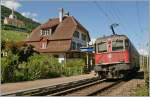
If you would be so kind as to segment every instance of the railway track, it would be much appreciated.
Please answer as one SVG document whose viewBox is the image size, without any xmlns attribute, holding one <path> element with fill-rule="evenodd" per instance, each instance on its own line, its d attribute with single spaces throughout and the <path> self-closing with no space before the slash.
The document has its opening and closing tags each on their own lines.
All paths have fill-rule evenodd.
<svg viewBox="0 0 150 97">
<path fill-rule="evenodd" d="M 21 96 L 47 96 L 45 95 L 54 96 L 59 96 L 63 95 L 72 96 L 86 96 L 95 95 L 100 92 L 105 91 L 110 88 L 121 82 L 121 80 L 113 82 L 107 82 L 106 79 L 101 79 L 100 81 L 100 79 L 95 77 L 95 78 L 86 79 L 73 82 L 61 84 L 53 86 L 43 87 L 37 89 L 33 89 L 21 91 L 16 92 L 12 93 L 11 93 L 2 94 L 2 96 L 8 96 L 12 95 Z"/>
<path fill-rule="evenodd" d="M 79 87 L 78 87 L 63 91 L 55 93 L 56 94 L 52 94 L 52 96 L 60 96 L 62 95 L 65 96 L 63 95 L 67 96 L 65 95 L 70 96 L 89 96 L 96 95 L 96 94 L 101 92 L 106 91 L 110 88 L 116 85 L 121 82 L 123 82 L 121 80 L 113 82 L 108 82 L 104 79 L 105 80 L 100 80 L 100 81 L 96 83 L 97 82 L 93 83 L 95 82 L 88 84 L 83 85 Z"/>
<path fill-rule="evenodd" d="M 71 82 L 67 83 L 60 84 L 51 86 L 47 86 L 43 87 L 30 89 L 17 91 L 13 92 L 5 93 L 0 94 L 3 96 L 13 96 L 11 95 L 18 96 L 39 96 L 52 95 L 57 94 L 59 91 L 59 93 L 65 90 L 71 89 L 72 88 L 79 87 L 83 85 L 91 83 L 91 86 L 93 82 L 93 84 L 101 82 L 103 80 L 101 80 L 97 77 L 92 77 L 94 78 L 85 79 Z"/>
<path fill-rule="evenodd" d="M 53 96 L 59 96 L 63 95 L 64 97 L 64 95 L 73 96 L 85 96 L 98 95 L 96 94 L 101 95 L 107 95 L 109 92 L 110 91 L 115 88 L 119 87 L 123 84 L 129 81 L 118 80 L 114 81 L 109 81 L 105 79 L 100 79 L 97 77 L 92 77 L 94 78 L 90 78 L 82 80 L 75 81 L 67 83 L 60 84 L 51 86 L 47 86 L 38 88 L 25 90 L 17 91 L 9 93 L 5 93 L 1 95 L 4 96 L 8 96 L 12 95 L 19 96 L 44 96 L 48 95 Z M 132 77 L 127 80 L 131 80 L 133 76 Z"/>
</svg>

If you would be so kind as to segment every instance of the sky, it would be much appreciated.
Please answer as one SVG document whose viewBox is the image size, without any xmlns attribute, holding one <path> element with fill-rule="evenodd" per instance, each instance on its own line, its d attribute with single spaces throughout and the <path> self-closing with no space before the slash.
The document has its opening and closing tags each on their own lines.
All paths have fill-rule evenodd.
<svg viewBox="0 0 150 97">
<path fill-rule="evenodd" d="M 115 28 L 115 32 L 118 34 L 123 34 L 128 36 L 140 53 L 144 54 L 148 53 L 147 50 L 148 46 L 147 45 L 149 37 L 148 24 L 149 19 L 148 18 L 149 15 L 148 10 L 148 0 L 140 1 L 133 1 L 135 0 L 129 1 L 124 0 L 122 1 L 118 1 L 120 0 L 114 1 L 93 1 L 95 0 L 87 1 L 70 1 L 66 0 L 64 1 L 36 0 L 31 1 L 27 0 L 18 0 L 14 1 L 10 0 L 2 0 L 2 4 L 10 8 L 14 7 L 13 8 L 20 13 L 25 16 L 41 23 L 45 23 L 46 22 L 51 18 L 51 19 L 59 16 L 58 11 L 61 7 L 62 8 L 72 16 L 74 16 L 89 32 L 92 40 L 93 40 L 99 37 L 110 35 L 112 34 L 112 32 L 110 28 L 110 25 L 114 23 L 118 23 L 120 25 L 116 27 Z"/>
</svg>

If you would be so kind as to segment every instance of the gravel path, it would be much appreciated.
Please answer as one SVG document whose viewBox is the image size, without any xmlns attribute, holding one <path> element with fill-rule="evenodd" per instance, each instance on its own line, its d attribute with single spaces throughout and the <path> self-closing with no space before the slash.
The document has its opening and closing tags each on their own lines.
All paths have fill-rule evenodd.
<svg viewBox="0 0 150 97">
<path fill-rule="evenodd" d="M 141 86 L 144 85 L 144 81 L 143 76 L 144 76 L 143 72 L 139 72 L 137 76 L 134 78 L 128 81 L 125 81 L 121 84 L 116 85 L 116 87 L 113 87 L 111 90 L 111 88 L 107 91 L 103 93 L 101 94 L 103 95 L 99 94 L 97 95 L 103 96 L 107 96 L 105 95 L 110 96 L 132 96 L 133 93 L 136 88 Z"/>
<path fill-rule="evenodd" d="M 133 91 L 134 90 L 141 85 L 145 84 L 144 83 L 144 80 L 142 79 L 134 79 L 132 80 L 131 80 L 126 83 L 122 85 L 118 88 L 115 89 L 108 94 L 108 96 L 131 96 L 131 95 Z"/>
<path fill-rule="evenodd" d="M 63 83 L 66 83 L 79 80 L 90 78 L 95 76 L 92 72 L 91 74 L 87 74 L 75 76 L 67 77 L 54 78 L 50 79 L 44 79 L 32 81 L 28 81 L 22 82 L 12 83 L 2 84 L 1 87 L 1 93 L 15 92 L 13 91 L 15 91 L 28 89 L 41 87 L 49 85 L 55 85 Z"/>
</svg>

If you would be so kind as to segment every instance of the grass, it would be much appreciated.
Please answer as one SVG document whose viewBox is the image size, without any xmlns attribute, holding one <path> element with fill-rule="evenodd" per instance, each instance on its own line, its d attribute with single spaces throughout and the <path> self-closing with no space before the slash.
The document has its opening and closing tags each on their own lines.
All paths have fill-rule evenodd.
<svg viewBox="0 0 150 97">
<path fill-rule="evenodd" d="M 28 33 L 22 32 L 13 31 L 9 30 L 1 30 L 1 39 L 7 41 L 16 41 L 14 42 L 22 41 L 26 39 L 28 35 Z"/>
<path fill-rule="evenodd" d="M 136 89 L 134 94 L 132 95 L 135 96 L 148 96 L 148 92 L 149 92 L 146 86 L 144 85 L 140 87 L 139 87 Z"/>
</svg>

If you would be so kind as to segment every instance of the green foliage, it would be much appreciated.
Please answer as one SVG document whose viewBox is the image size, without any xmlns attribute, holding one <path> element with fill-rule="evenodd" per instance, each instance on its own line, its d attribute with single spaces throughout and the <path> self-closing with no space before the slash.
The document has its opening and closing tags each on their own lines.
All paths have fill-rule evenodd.
<svg viewBox="0 0 150 97">
<path fill-rule="evenodd" d="M 2 78 L 2 82 L 11 82 L 16 81 L 27 80 L 27 78 L 22 75 L 27 73 L 23 72 L 21 72 L 23 71 L 19 69 L 19 65 L 17 64 L 22 64 L 22 62 L 27 60 L 29 56 L 30 56 L 34 53 L 36 52 L 34 51 L 32 46 L 28 45 L 25 45 L 24 42 L 17 42 L 17 43 L 12 41 L 10 42 L 3 41 L 3 44 L 2 51 L 7 53 L 7 56 L 1 56 L 2 58 L 1 57 L 1 62 Z"/>
<path fill-rule="evenodd" d="M 135 96 L 148 96 L 149 94 L 149 89 L 144 85 L 140 87 L 139 87 L 136 89 L 134 94 L 132 95 Z"/>
<path fill-rule="evenodd" d="M 1 68 L 2 82 L 10 82 L 14 80 L 14 71 L 17 66 L 18 62 L 18 57 L 19 59 L 18 55 L 17 55 L 10 53 L 8 56 L 4 57 L 1 58 Z"/>
<path fill-rule="evenodd" d="M 85 64 L 84 60 L 80 59 L 74 59 L 72 60 L 68 60 L 65 66 L 70 67 L 78 67 L 86 65 Z"/>
<path fill-rule="evenodd" d="M 9 30 L 21 32 L 31 32 L 27 30 L 29 29 L 27 29 L 22 27 L 18 27 L 16 26 L 3 24 L 1 27 L 3 30 Z"/>
<path fill-rule="evenodd" d="M 25 40 L 27 38 L 28 34 L 29 33 L 20 32 L 7 30 L 1 30 L 1 39 L 7 41 L 12 41 L 16 42 Z"/>
<path fill-rule="evenodd" d="M 1 78 L 2 82 L 6 82 L 8 78 L 7 77 L 7 73 L 9 72 L 9 68 L 8 68 L 11 63 L 11 60 L 8 60 L 8 59 L 4 57 L 5 58 L 1 58 Z"/>
<path fill-rule="evenodd" d="M 15 82 L 20 81 L 24 81 L 29 80 L 26 78 L 28 77 L 24 75 L 26 74 L 24 70 L 19 70 L 15 69 L 14 74 L 15 74 L 14 77 L 14 81 L 17 81 Z"/>
<path fill-rule="evenodd" d="M 1 40 L 1 50 L 4 49 L 5 49 L 6 40 L 5 42 L 5 40 Z"/>
<path fill-rule="evenodd" d="M 48 78 L 60 76 L 60 75 L 62 73 L 58 72 L 60 68 L 60 65 L 56 59 L 51 56 L 46 55 L 42 54 L 38 55 L 40 54 L 35 54 L 29 58 L 26 64 L 27 64 L 28 72 L 28 79 L 31 80 L 42 78 Z"/>
<path fill-rule="evenodd" d="M 64 68 L 64 75 L 67 76 L 78 75 L 84 73 L 84 68 L 85 64 L 84 60 L 80 59 L 76 60 L 68 60 L 66 64 L 65 63 L 63 70 Z"/>
<path fill-rule="evenodd" d="M 30 80 L 34 80 L 44 78 L 51 78 L 63 76 L 69 76 L 82 74 L 84 71 L 84 61 L 82 60 L 70 60 L 65 64 L 60 64 L 57 59 L 49 55 L 43 54 L 38 54 L 35 50 L 34 52 L 33 46 L 29 45 L 27 45 L 23 42 L 15 42 L 11 41 L 9 42 L 3 41 L 3 52 L 7 52 L 8 54 L 8 56 L 2 56 L 1 60 L 2 66 L 2 82 L 13 82 Z"/>
<path fill-rule="evenodd" d="M 36 22 L 29 18 L 27 18 L 23 16 L 19 13 L 15 11 L 14 12 L 14 13 L 17 17 L 17 19 L 22 20 L 25 24 L 25 28 L 29 31 L 33 30 L 35 28 L 41 24 L 37 22 Z M 9 16 L 11 14 L 11 10 L 8 8 L 2 5 L 1 6 L 1 22 L 3 23 L 4 18 Z"/>
<path fill-rule="evenodd" d="M 20 62 L 24 61 L 28 61 L 26 60 L 35 53 L 39 53 L 35 51 L 34 52 L 34 47 L 31 45 L 27 45 L 25 44 L 20 47 L 19 48 L 18 52 L 19 56 L 19 60 Z"/>
</svg>

